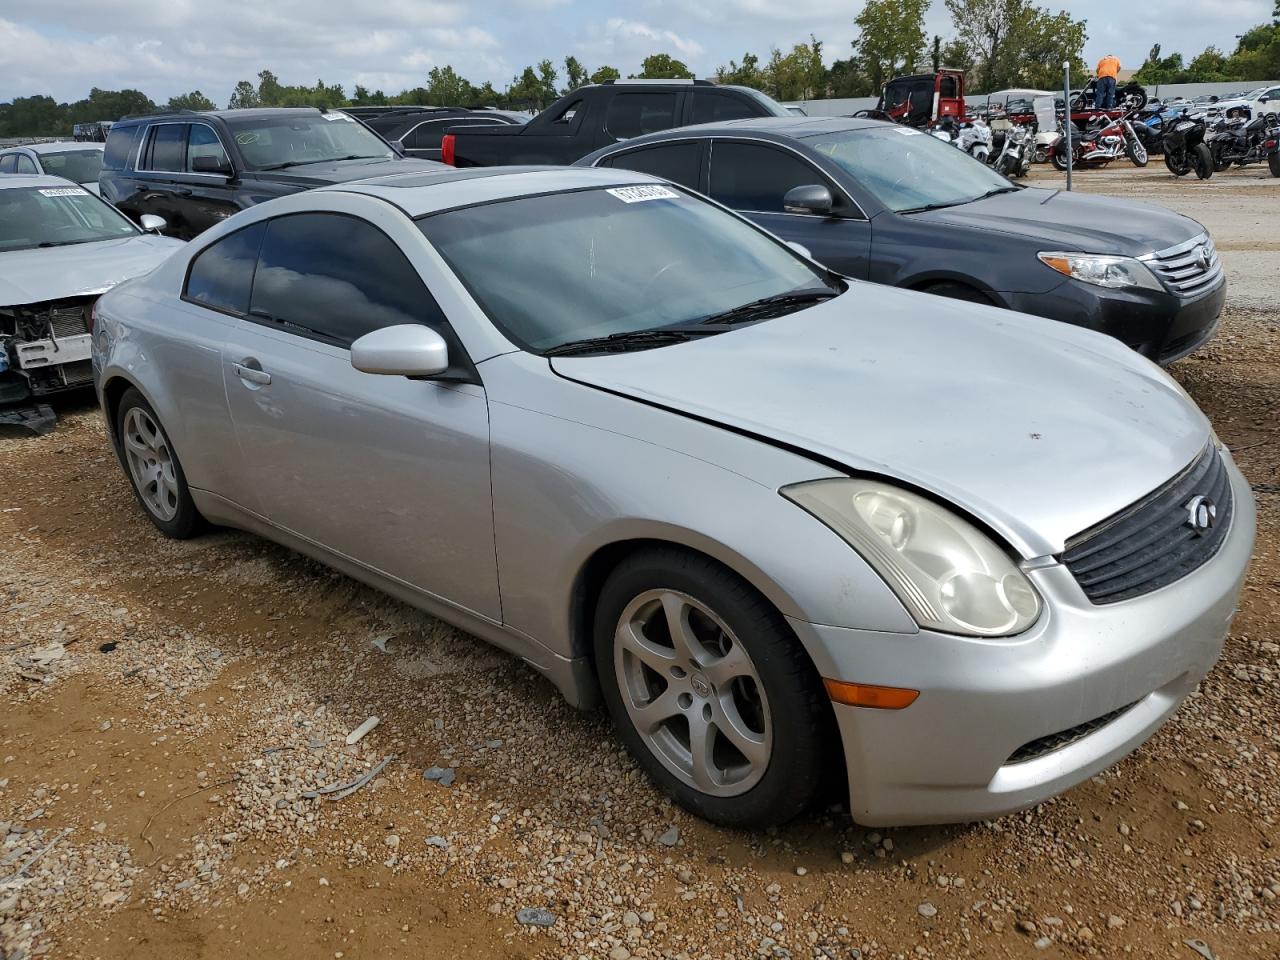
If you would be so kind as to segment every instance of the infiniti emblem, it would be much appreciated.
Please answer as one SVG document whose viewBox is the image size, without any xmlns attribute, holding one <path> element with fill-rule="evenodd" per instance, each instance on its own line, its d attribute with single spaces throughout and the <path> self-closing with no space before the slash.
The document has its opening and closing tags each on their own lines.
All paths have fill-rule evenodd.
<svg viewBox="0 0 1280 960">
<path fill-rule="evenodd" d="M 1197 264 L 1202 271 L 1208 271 L 1210 264 L 1210 257 L 1206 247 L 1202 245 L 1197 248 L 1195 256 Z"/>
<path fill-rule="evenodd" d="M 1185 506 L 1187 513 L 1186 525 L 1190 527 L 1198 535 L 1203 535 L 1209 532 L 1215 524 L 1217 511 L 1215 503 L 1207 497 L 1202 495 L 1196 495 Z"/>
</svg>

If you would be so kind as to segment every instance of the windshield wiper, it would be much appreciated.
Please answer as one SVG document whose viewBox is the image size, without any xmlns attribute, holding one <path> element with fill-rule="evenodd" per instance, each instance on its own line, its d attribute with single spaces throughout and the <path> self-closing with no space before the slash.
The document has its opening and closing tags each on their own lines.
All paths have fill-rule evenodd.
<svg viewBox="0 0 1280 960">
<path fill-rule="evenodd" d="M 288 161 L 259 167 L 260 170 L 278 170 L 298 166 L 322 163 L 333 163 L 352 160 L 389 160 L 388 156 L 347 155 L 339 157 Z"/>
<path fill-rule="evenodd" d="M 93 242 L 105 238 L 85 238 L 83 239 L 56 241 L 45 241 L 41 242 L 36 246 L 39 248 L 49 248 Z"/>
<path fill-rule="evenodd" d="M 788 308 L 825 301 L 839 295 L 840 291 L 827 287 L 796 290 L 764 298 L 703 318 L 700 323 L 704 325 L 730 325 L 763 319 L 786 312 Z"/>
<path fill-rule="evenodd" d="M 1016 191 L 1022 188 L 1011 186 L 998 187 L 976 197 L 933 203 L 911 208 L 895 211 L 900 214 L 911 214 L 967 204 L 999 194 Z"/>
<path fill-rule="evenodd" d="M 724 331 L 698 325 L 693 327 L 681 326 L 663 327 L 621 332 L 604 336 L 570 341 L 543 351 L 544 356 L 551 357 L 596 352 L 620 352 L 632 349 L 642 349 L 682 342 Z"/>
</svg>

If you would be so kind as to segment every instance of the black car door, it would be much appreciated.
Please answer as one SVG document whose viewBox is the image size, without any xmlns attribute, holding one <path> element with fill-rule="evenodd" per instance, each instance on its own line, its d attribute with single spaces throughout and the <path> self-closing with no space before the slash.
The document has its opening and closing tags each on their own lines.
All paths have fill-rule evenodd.
<svg viewBox="0 0 1280 960">
<path fill-rule="evenodd" d="M 803 245 L 817 261 L 846 276 L 863 279 L 868 277 L 873 225 L 848 195 L 810 160 L 798 151 L 772 142 L 716 139 L 710 144 L 708 196 L 743 214 L 782 239 Z M 819 184 L 831 190 L 835 203 L 831 215 L 787 212 L 782 199 L 792 188 Z"/>
<path fill-rule="evenodd" d="M 665 179 L 694 191 L 703 192 L 703 166 L 708 140 L 685 140 L 640 147 L 604 158 L 598 166 L 630 170 L 648 174 Z"/>
<path fill-rule="evenodd" d="M 135 175 L 138 182 L 137 200 L 132 204 L 138 215 L 151 214 L 163 217 L 168 225 L 167 232 L 182 237 L 193 235 L 187 232 L 186 219 L 187 209 L 175 179 L 185 170 L 186 158 L 187 122 L 161 122 L 150 125 L 137 157 Z"/>
<path fill-rule="evenodd" d="M 176 205 L 181 206 L 181 224 L 173 224 L 171 232 L 190 238 L 229 217 L 241 208 L 237 202 L 238 192 L 232 184 L 233 173 L 232 162 L 225 146 L 212 125 L 193 121 L 188 126 L 183 169 L 173 176 L 173 186 Z M 221 164 L 224 172 L 196 169 L 197 165 L 207 166 L 211 163 Z M 201 164 L 197 164 L 197 158 L 208 158 Z"/>
</svg>

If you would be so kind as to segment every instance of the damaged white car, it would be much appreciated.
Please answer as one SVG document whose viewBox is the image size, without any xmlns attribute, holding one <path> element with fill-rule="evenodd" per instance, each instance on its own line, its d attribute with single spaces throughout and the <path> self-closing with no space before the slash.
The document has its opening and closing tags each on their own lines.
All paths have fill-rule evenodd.
<svg viewBox="0 0 1280 960">
<path fill-rule="evenodd" d="M 112 206 L 68 180 L 46 176 L 11 176 L 0 178 L 0 414 L 16 403 L 91 384 L 91 310 L 99 295 L 122 281 L 148 272 L 184 243 L 142 231 Z M 23 424 L 43 423 L 52 428 L 51 413 L 33 419 L 27 414 Z M 160 217 L 143 217 L 145 227 L 152 231 L 164 226 Z"/>
</svg>

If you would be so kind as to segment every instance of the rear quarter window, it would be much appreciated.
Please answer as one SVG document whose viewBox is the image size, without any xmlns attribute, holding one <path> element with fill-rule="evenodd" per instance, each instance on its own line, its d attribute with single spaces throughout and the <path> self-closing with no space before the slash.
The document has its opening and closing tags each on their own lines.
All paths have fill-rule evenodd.
<svg viewBox="0 0 1280 960">
<path fill-rule="evenodd" d="M 197 254 L 190 266 L 183 295 L 188 301 L 227 313 L 242 316 L 248 312 L 253 280 L 258 257 L 266 227 L 266 223 L 256 223 L 218 240 Z"/>
<path fill-rule="evenodd" d="M 103 154 L 103 168 L 113 170 L 121 170 L 131 165 L 133 160 L 134 150 L 141 126 L 135 125 L 127 127 L 114 126 L 108 136 Z"/>
</svg>

